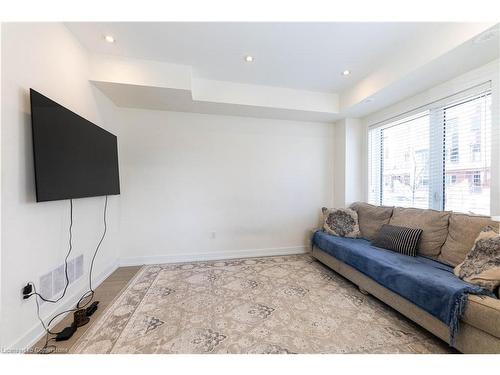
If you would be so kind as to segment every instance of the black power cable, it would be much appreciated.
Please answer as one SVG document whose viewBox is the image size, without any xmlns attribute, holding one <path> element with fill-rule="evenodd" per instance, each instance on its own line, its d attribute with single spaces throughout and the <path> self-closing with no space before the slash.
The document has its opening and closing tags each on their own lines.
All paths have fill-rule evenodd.
<svg viewBox="0 0 500 375">
<path fill-rule="evenodd" d="M 92 278 L 93 270 L 95 259 L 102 243 L 106 235 L 107 231 L 107 215 L 108 195 L 105 196 L 105 201 L 103 213 L 103 219 L 104 229 L 102 235 L 93 255 L 89 271 L 89 290 L 85 293 L 81 297 L 77 304 L 77 308 L 82 308 L 86 306 L 91 303 L 94 297 L 95 292 L 92 286 Z M 84 305 L 80 305 L 82 301 L 90 296 L 90 298 Z"/>
<path fill-rule="evenodd" d="M 70 199 L 70 215 L 69 238 L 69 248 L 64 261 L 65 265 L 65 286 L 62 293 L 60 297 L 54 300 L 49 299 L 45 298 L 40 294 L 36 290 L 34 282 L 27 283 L 32 285 L 34 292 L 24 297 L 29 298 L 30 296 L 35 295 L 41 299 L 42 301 L 52 303 L 56 303 L 62 299 L 65 295 L 67 291 L 69 284 L 70 284 L 68 272 L 68 259 L 72 251 L 73 246 L 72 243 L 72 238 L 73 216 L 73 201 L 74 200 Z"/>
<path fill-rule="evenodd" d="M 50 330 L 50 326 L 55 319 L 60 316 L 67 313 L 76 311 L 88 305 L 94 299 L 95 292 L 92 286 L 92 276 L 95 259 L 107 232 L 107 211 L 108 197 L 106 195 L 103 213 L 104 230 L 92 257 L 89 273 L 89 290 L 83 294 L 77 303 L 75 308 L 69 309 L 61 312 L 53 316 L 46 326 L 40 315 L 40 308 L 38 298 L 42 299 L 44 301 L 55 303 L 64 297 L 69 282 L 69 278 L 67 274 L 67 258 L 68 258 L 72 248 L 72 236 L 73 214 L 73 207 L 72 200 L 70 200 L 70 249 L 65 259 L 66 265 L 65 273 L 66 272 L 67 285 L 64 290 L 63 295 L 56 300 L 49 300 L 42 297 L 36 290 L 34 283 L 30 282 L 35 290 L 28 297 L 35 295 L 35 299 L 37 311 L 37 316 L 46 333 L 46 338 L 44 346 L 37 352 L 40 354 L 48 354 L 53 353 L 56 349 L 56 345 L 49 345 L 50 341 L 55 339 L 55 337 L 49 338 L 49 335 L 56 335 L 61 332 L 53 332 Z M 85 304 L 80 305 L 84 299 L 90 297 L 90 298 Z"/>
<path fill-rule="evenodd" d="M 45 338 L 45 343 L 43 347 L 36 353 L 41 354 L 49 354 L 55 351 L 55 349 L 56 349 L 54 345 L 48 345 L 50 340 L 49 338 L 49 334 L 50 332 L 48 328 L 43 321 L 43 320 L 40 315 L 40 306 L 38 301 L 39 295 L 40 294 L 36 293 L 36 288 L 34 284 L 33 284 L 35 299 L 37 315 L 38 319 L 43 327 L 46 333 Z"/>
</svg>

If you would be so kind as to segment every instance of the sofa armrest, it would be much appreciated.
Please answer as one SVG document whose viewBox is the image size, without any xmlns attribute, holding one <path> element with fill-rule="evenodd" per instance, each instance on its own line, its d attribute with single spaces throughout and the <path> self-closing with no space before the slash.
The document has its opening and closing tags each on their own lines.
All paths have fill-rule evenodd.
<svg viewBox="0 0 500 375">
<path fill-rule="evenodd" d="M 469 295 L 468 302 L 465 312 L 462 318 L 463 321 L 496 337 L 500 338 L 500 300 L 495 298 L 483 296 Z"/>
</svg>

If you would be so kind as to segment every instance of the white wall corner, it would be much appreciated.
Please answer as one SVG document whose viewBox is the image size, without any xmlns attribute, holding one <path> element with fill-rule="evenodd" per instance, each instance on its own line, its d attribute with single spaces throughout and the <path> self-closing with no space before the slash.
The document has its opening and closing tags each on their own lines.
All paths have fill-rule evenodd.
<svg viewBox="0 0 500 375">
<path fill-rule="evenodd" d="M 352 203 L 358 201 L 363 201 L 365 197 L 365 176 L 364 178 L 365 164 L 364 159 L 366 143 L 366 131 L 360 119 L 346 118 L 335 123 L 335 127 L 334 176 L 334 207 L 347 207 Z"/>
<path fill-rule="evenodd" d="M 348 206 L 354 202 L 364 200 L 364 167 L 363 169 L 364 160 L 363 156 L 365 152 L 365 132 L 360 119 L 348 118 L 346 121 L 346 162 L 345 171 L 346 185 L 345 189 L 346 193 L 345 200 L 345 205 Z"/>
<path fill-rule="evenodd" d="M 345 159 L 346 151 L 345 153 L 346 141 L 346 132 L 345 119 L 338 121 L 334 124 L 334 190 L 333 205 L 340 208 L 345 207 Z"/>
</svg>

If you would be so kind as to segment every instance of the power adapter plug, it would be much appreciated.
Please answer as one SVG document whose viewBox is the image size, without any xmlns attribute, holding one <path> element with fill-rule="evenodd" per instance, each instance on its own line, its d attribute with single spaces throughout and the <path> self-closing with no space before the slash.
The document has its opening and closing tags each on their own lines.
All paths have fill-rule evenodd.
<svg viewBox="0 0 500 375">
<path fill-rule="evenodd" d="M 33 285 L 32 287 L 31 283 L 29 283 L 25 285 L 22 290 L 23 298 L 24 299 L 26 299 L 30 297 L 33 290 Z"/>
<path fill-rule="evenodd" d="M 77 329 L 76 325 L 72 324 L 72 325 L 65 328 L 55 336 L 55 341 L 65 341 L 71 338 L 74 333 L 75 333 Z"/>
<path fill-rule="evenodd" d="M 89 317 L 96 311 L 99 303 L 99 301 L 93 301 L 91 305 L 86 308 L 86 316 Z"/>
</svg>

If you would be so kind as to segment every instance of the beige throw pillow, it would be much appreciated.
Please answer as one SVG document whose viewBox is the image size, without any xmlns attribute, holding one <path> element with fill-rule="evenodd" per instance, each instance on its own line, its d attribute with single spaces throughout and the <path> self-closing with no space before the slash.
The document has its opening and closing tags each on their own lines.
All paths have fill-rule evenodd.
<svg viewBox="0 0 500 375">
<path fill-rule="evenodd" d="M 322 209 L 324 221 L 323 227 L 326 232 L 333 235 L 344 237 L 349 237 L 353 238 L 360 237 L 360 233 L 357 213 L 353 210 L 348 208 L 346 209 L 330 209 L 323 207 Z"/>
<path fill-rule="evenodd" d="M 393 207 L 381 206 L 377 206 L 362 202 L 355 202 L 348 208 L 350 208 L 357 212 L 361 236 L 370 240 L 374 240 L 377 236 L 379 231 L 384 224 L 388 224 L 393 212 Z"/>
<path fill-rule="evenodd" d="M 448 234 L 448 225 L 450 212 L 427 209 L 409 208 L 395 207 L 389 223 L 391 225 L 406 227 L 416 229 L 422 229 L 423 231 L 419 244 L 418 254 L 424 256 L 436 258 L 439 254 Z"/>
<path fill-rule="evenodd" d="M 483 228 L 489 225 L 489 226 L 498 227 L 498 224 L 492 221 L 490 217 L 463 214 L 459 213 L 452 213 L 449 218 L 448 234 L 445 242 L 441 249 L 441 251 L 438 260 L 454 267 L 464 261 L 466 256 L 471 250 L 473 247 L 475 240 Z"/>
<path fill-rule="evenodd" d="M 490 226 L 486 226 L 480 233 L 476 239 L 473 248 L 467 255 L 464 261 L 457 266 L 454 270 L 455 275 L 467 282 L 480 286 L 491 291 L 495 291 L 500 286 L 500 236 L 497 230 Z"/>
</svg>

